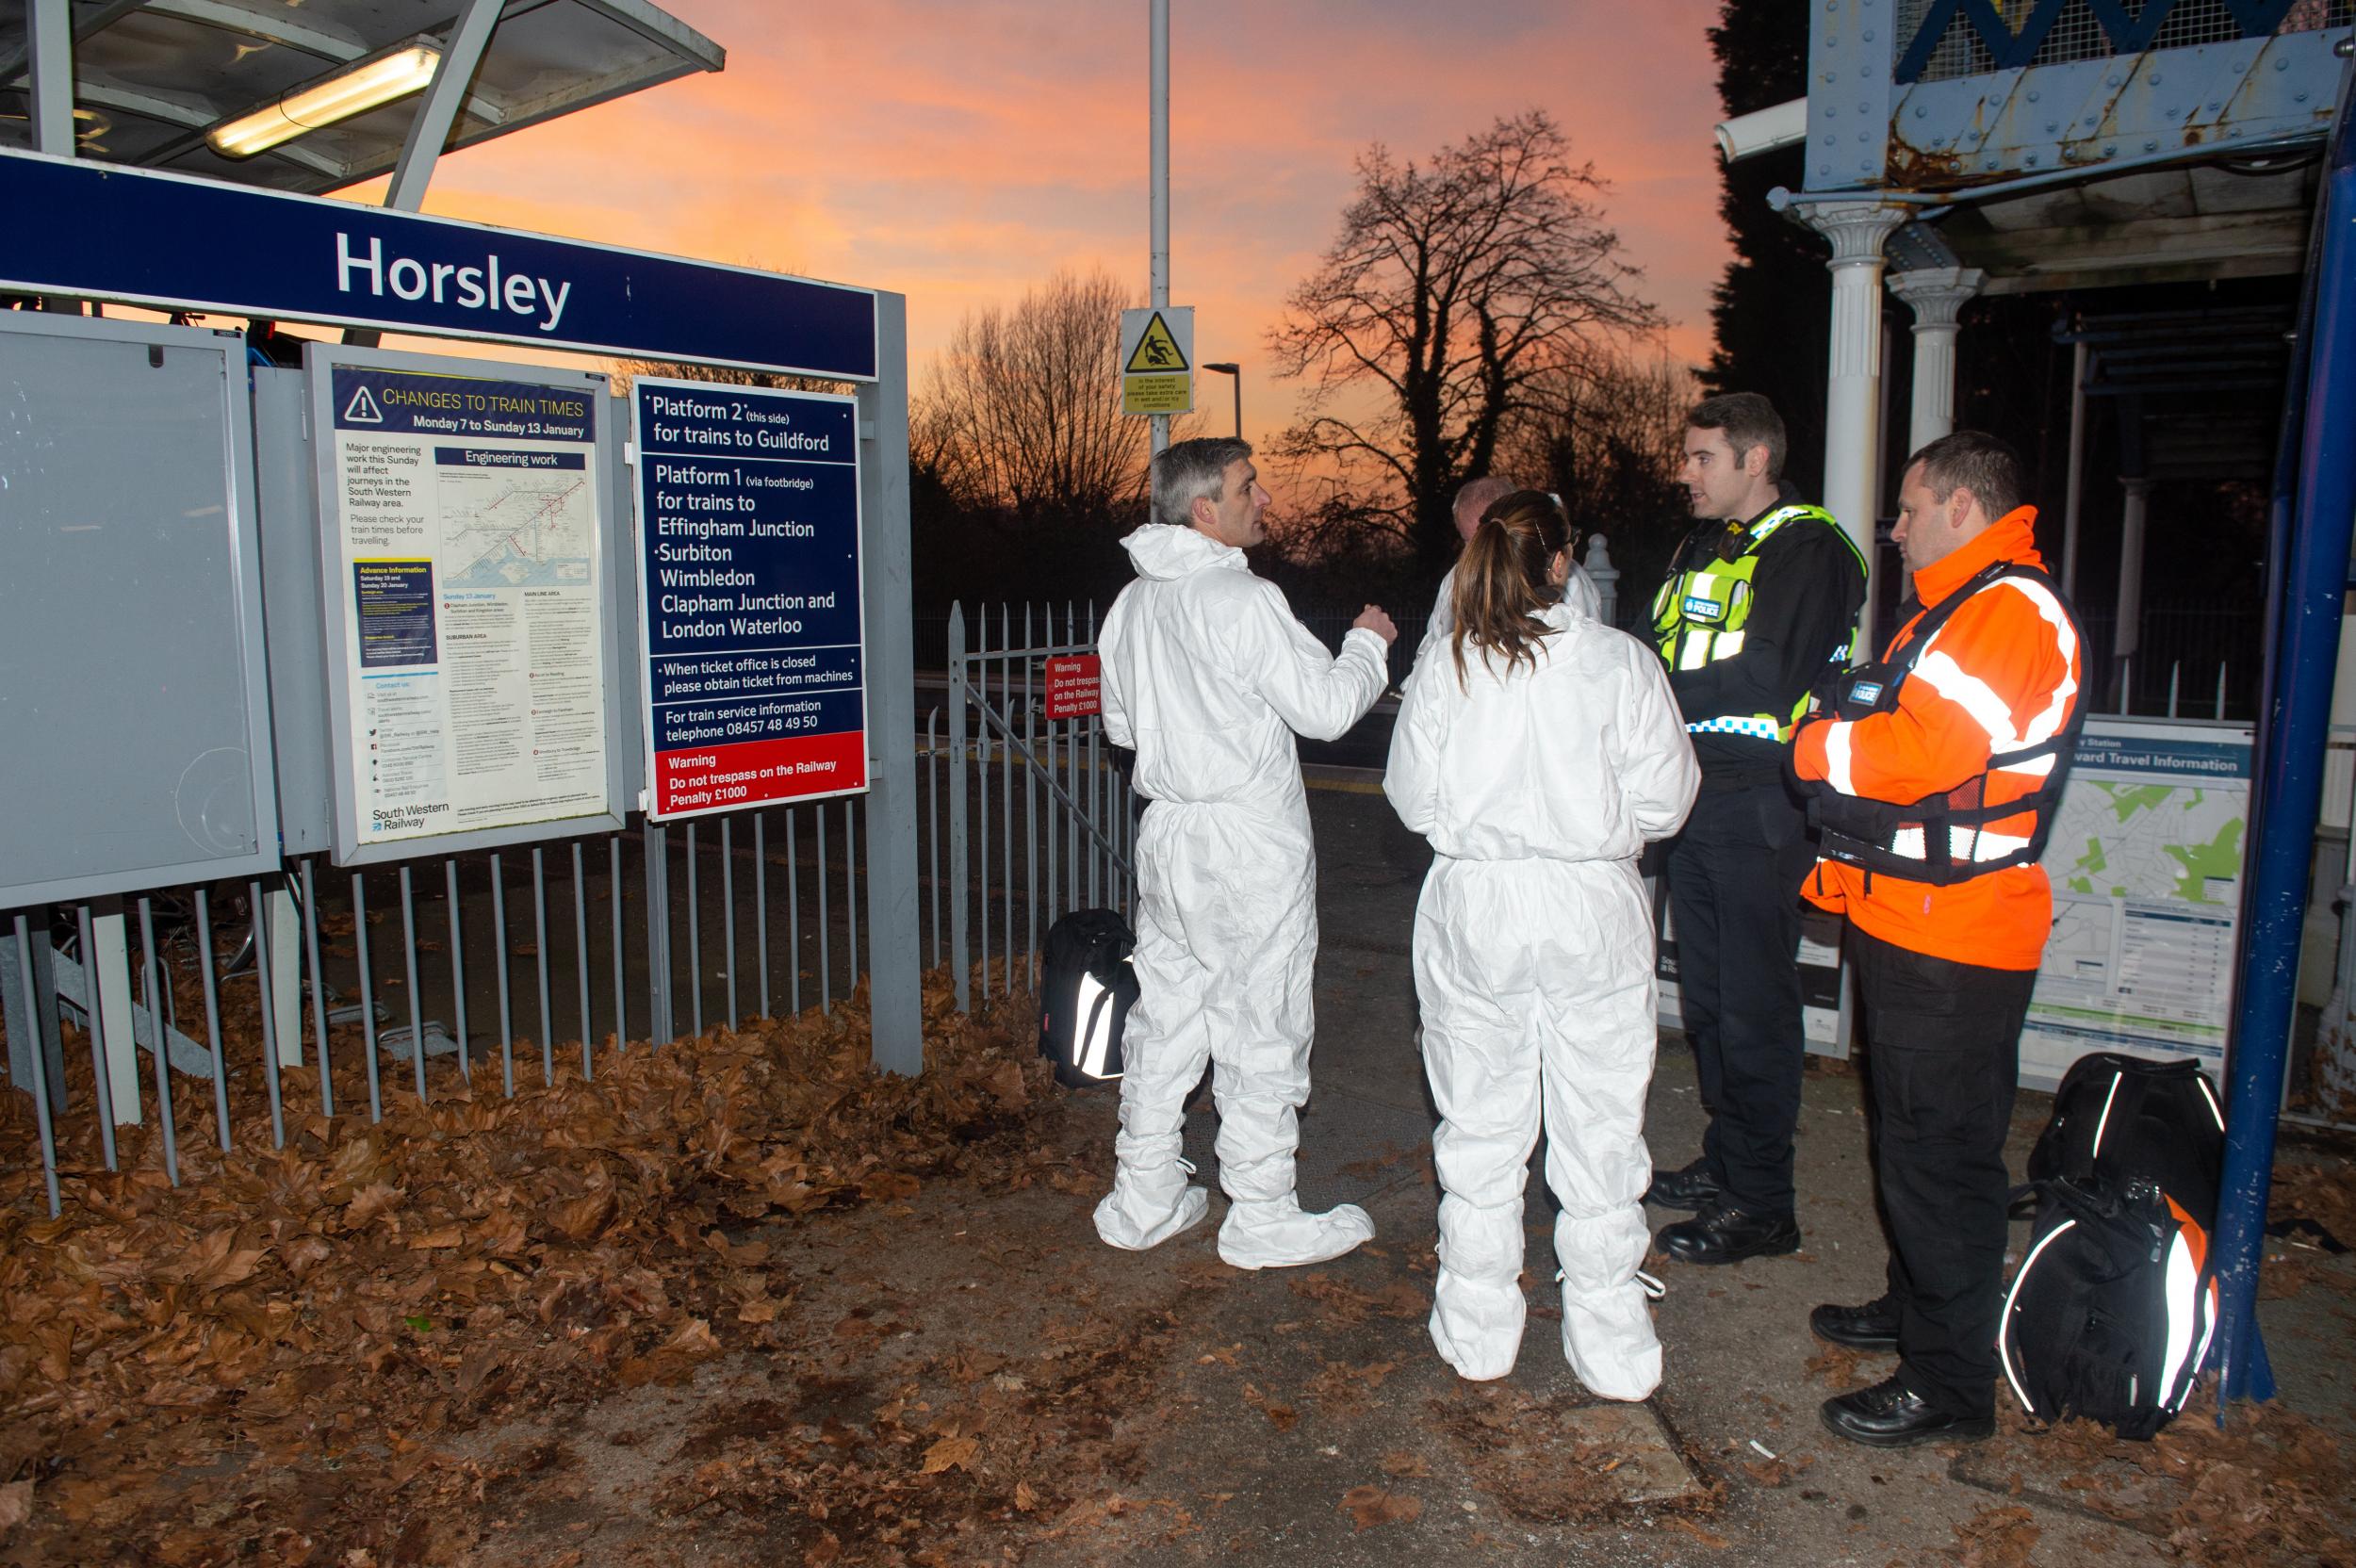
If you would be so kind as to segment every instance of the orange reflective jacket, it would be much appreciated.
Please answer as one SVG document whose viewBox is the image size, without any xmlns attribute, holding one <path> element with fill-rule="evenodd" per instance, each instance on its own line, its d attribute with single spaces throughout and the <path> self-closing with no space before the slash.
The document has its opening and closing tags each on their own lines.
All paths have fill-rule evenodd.
<svg viewBox="0 0 2356 1568">
<path fill-rule="evenodd" d="M 2001 577 L 1983 586 L 1950 615 L 1914 662 L 1891 710 L 1851 721 L 1811 720 L 1795 735 L 1792 763 L 1799 778 L 1857 797 L 1907 805 L 1979 781 L 1983 799 L 1993 805 L 2032 795 L 2059 760 L 2049 755 L 2012 768 L 1990 768 L 1991 758 L 2056 734 L 2073 719 L 2082 696 L 2083 667 L 2080 633 L 2067 607 L 2034 581 Z M 1819 906 L 1845 912 L 1860 929 L 1900 947 L 1959 962 L 2009 971 L 2037 968 L 2051 923 L 2051 892 L 2044 870 L 2036 864 L 2012 866 L 1940 887 L 1829 860 L 1821 860 L 1803 890 Z M 2034 508 L 2022 507 L 2004 516 L 1972 542 L 1914 576 L 1917 596 L 1924 609 L 1937 608 L 1995 562 L 2042 566 L 2033 541 Z M 1922 618 L 1920 612 L 1893 637 L 1886 662 L 1899 662 Z M 1989 835 L 2028 834 L 2031 818 L 1988 823 Z"/>
</svg>

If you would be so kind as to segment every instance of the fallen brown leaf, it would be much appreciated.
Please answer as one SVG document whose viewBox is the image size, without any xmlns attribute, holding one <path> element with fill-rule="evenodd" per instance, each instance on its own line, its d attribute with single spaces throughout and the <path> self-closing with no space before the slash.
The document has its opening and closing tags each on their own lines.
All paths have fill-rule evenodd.
<svg viewBox="0 0 2356 1568">
<path fill-rule="evenodd" d="M 1390 1493 L 1372 1485 L 1362 1485 L 1346 1492 L 1336 1509 L 1352 1516 L 1354 1532 L 1394 1522 L 1411 1522 L 1419 1517 L 1423 1506 L 1420 1498 L 1412 1495 Z"/>
</svg>

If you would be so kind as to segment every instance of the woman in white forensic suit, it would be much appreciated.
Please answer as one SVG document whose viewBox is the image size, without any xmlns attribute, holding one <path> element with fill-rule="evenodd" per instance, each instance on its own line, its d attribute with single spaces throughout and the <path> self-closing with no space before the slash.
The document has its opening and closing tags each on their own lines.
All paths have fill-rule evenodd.
<svg viewBox="0 0 2356 1568">
<path fill-rule="evenodd" d="M 1426 1067 L 1442 1122 L 1433 1139 L 1441 1197 L 1438 1282 L 1429 1328 L 1439 1353 L 1468 1380 L 1502 1378 L 1514 1364 L 1528 1310 L 1520 1289 L 1525 1168 L 1544 1119 L 1547 1181 L 1562 1207 L 1554 1237 L 1562 1277 L 1562 1348 L 1579 1379 L 1600 1396 L 1641 1401 L 1659 1385 L 1662 1358 L 1638 1267 L 1649 1241 L 1640 1201 L 1652 1169 L 1642 1131 L 1656 1043 L 1653 921 L 1636 864 L 1644 844 L 1677 833 L 1697 792 L 1699 773 L 1659 656 L 1562 596 L 1572 540 L 1562 511 L 1543 492 L 1517 491 L 1489 507 L 1457 566 L 1450 641 L 1414 669 L 1395 727 L 1384 791 L 1407 826 L 1428 838 L 1437 855 L 1419 899 L 1413 944 Z"/>
</svg>

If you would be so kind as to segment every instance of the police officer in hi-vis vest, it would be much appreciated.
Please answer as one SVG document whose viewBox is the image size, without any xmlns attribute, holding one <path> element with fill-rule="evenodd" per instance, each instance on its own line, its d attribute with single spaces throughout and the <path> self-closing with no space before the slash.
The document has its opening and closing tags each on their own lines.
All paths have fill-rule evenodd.
<svg viewBox="0 0 2356 1568">
<path fill-rule="evenodd" d="M 1802 501 L 1781 476 L 1787 433 L 1772 403 L 1757 394 L 1734 393 L 1703 400 L 1689 415 L 1682 476 L 1696 526 L 1680 547 L 1652 608 L 1652 629 L 1703 773 L 1700 794 L 1666 864 L 1682 1015 L 1709 1119 L 1699 1157 L 1678 1170 L 1656 1169 L 1648 1201 L 1697 1213 L 1660 1231 L 1661 1250 L 1679 1262 L 1719 1264 L 1797 1250 L 1792 1139 L 1800 1102 L 1804 1054 L 1797 959 L 1801 883 L 1816 859 L 1802 808 L 1787 790 L 1784 768 L 1793 731 L 1817 687 L 1848 658 L 1867 580 L 1865 560 L 1828 512 Z"/>
</svg>

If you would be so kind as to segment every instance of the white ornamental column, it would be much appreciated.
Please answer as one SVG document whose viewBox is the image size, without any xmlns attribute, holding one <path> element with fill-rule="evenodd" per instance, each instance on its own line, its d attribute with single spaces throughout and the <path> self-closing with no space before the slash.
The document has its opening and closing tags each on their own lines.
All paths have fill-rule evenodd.
<svg viewBox="0 0 2356 1568">
<path fill-rule="evenodd" d="M 1824 502 L 1871 564 L 1875 559 L 1874 526 L 1880 502 L 1882 290 L 1883 247 L 1887 237 L 1911 216 L 1909 208 L 1889 203 L 1806 201 L 1793 202 L 1788 211 L 1830 240 L 1833 296 L 1829 346 Z M 1873 596 L 1869 585 L 1857 647 L 1868 658 L 1873 649 Z"/>
<path fill-rule="evenodd" d="M 1889 289 L 1911 307 L 1916 321 L 1912 329 L 1914 351 L 1909 450 L 1917 450 L 1955 431 L 1956 349 L 1960 309 L 1981 291 L 1986 274 L 1976 268 L 1915 269 L 1890 275 Z"/>
</svg>

